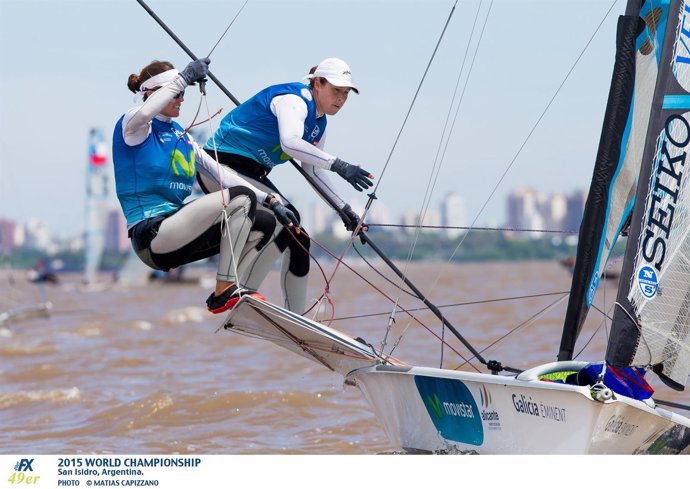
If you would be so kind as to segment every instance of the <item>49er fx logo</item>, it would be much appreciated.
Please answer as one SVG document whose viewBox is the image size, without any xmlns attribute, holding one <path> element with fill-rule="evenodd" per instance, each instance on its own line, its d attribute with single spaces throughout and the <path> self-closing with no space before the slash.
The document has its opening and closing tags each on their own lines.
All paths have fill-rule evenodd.
<svg viewBox="0 0 690 489">
<path fill-rule="evenodd" d="M 27 485 L 35 485 L 41 477 L 38 475 L 34 475 L 32 466 L 34 459 L 21 458 L 14 466 L 14 471 L 7 480 L 12 486 L 16 485 L 20 487 Z"/>
</svg>

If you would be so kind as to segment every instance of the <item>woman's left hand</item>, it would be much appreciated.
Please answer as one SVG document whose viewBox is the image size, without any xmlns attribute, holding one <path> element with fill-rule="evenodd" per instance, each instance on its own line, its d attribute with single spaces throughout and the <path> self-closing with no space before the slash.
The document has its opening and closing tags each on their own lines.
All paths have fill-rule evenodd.
<svg viewBox="0 0 690 489">
<path fill-rule="evenodd" d="M 180 74 L 185 80 L 189 86 L 198 81 L 204 80 L 209 71 L 208 66 L 211 62 L 210 58 L 206 57 L 195 60 L 189 63 L 185 69 Z"/>
</svg>

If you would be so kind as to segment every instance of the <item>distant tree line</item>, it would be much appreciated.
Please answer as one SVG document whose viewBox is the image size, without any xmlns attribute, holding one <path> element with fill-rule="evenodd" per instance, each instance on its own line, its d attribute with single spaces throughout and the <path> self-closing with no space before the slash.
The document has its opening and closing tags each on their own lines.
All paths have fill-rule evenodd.
<svg viewBox="0 0 690 489">
<path fill-rule="evenodd" d="M 553 260 L 575 255 L 577 249 L 560 235 L 549 235 L 536 239 L 532 238 L 508 237 L 501 231 L 471 231 L 464 237 L 451 238 L 435 233 L 421 233 L 417 238 L 412 257 L 414 261 L 425 260 L 468 262 L 501 261 Z M 12 254 L 3 256 L 4 265 L 23 269 L 33 267 L 39 259 L 49 262 L 60 261 L 62 270 L 75 271 L 83 270 L 85 261 L 85 251 L 62 251 L 50 256 L 39 250 L 23 247 L 14 249 Z M 371 231 L 367 234 L 381 250 L 390 258 L 396 260 L 407 260 L 415 235 L 395 232 L 379 231 Z M 315 241 L 327 248 L 336 256 L 340 256 L 349 241 L 325 234 L 314 236 Z M 128 254 L 109 251 L 104 253 L 100 270 L 109 271 L 120 269 Z M 366 258 L 375 258 L 377 255 L 357 238 L 354 243 L 358 251 Z M 331 256 L 318 245 L 312 242 L 310 251 L 317 259 L 326 259 Z M 347 257 L 357 257 L 355 250 L 349 250 Z M 623 249 L 619 239 L 620 254 Z"/>
</svg>

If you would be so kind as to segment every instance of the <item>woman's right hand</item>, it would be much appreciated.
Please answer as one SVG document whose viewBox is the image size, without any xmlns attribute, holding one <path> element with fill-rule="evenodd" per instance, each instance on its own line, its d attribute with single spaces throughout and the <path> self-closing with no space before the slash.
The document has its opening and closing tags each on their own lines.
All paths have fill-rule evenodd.
<svg viewBox="0 0 690 489">
<path fill-rule="evenodd" d="M 276 198 L 269 208 L 275 215 L 277 220 L 284 226 L 290 228 L 294 226 L 299 234 L 299 222 L 297 218 L 293 212 L 288 208 L 280 203 L 279 203 Z"/>
</svg>

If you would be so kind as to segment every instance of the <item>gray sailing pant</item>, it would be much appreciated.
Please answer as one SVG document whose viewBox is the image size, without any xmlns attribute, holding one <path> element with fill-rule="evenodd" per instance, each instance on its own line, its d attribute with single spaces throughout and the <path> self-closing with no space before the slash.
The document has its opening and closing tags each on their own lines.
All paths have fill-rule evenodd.
<svg viewBox="0 0 690 489">
<path fill-rule="evenodd" d="M 139 258 L 150 267 L 161 270 L 167 270 L 219 254 L 217 280 L 232 282 L 237 282 L 238 271 L 242 268 L 241 259 L 247 256 L 245 249 L 256 211 L 256 195 L 247 187 L 234 187 L 222 192 L 214 192 L 203 196 L 185 205 L 170 216 L 148 219 L 134 226 L 131 230 L 132 244 Z M 223 196 L 228 207 L 223 209 Z"/>
<path fill-rule="evenodd" d="M 303 262 L 300 267 L 295 267 L 293 254 L 296 246 L 287 246 L 280 241 L 286 236 L 285 228 L 274 220 L 275 224 L 269 239 L 266 240 L 266 226 L 261 229 L 251 229 L 238 269 L 241 283 L 250 289 L 257 290 L 270 271 L 277 258 L 283 255 L 280 276 L 280 284 L 283 295 L 285 308 L 298 314 L 302 314 L 305 310 L 308 281 L 308 254 L 301 250 L 297 250 L 301 262 L 306 261 L 306 266 Z M 289 204 L 286 198 L 259 180 L 243 174 L 242 177 L 249 183 L 259 189 L 276 196 L 282 204 Z M 203 187 L 212 192 L 219 189 L 218 184 L 202 174 L 196 175 L 201 181 Z M 301 245 L 308 248 L 309 244 L 307 239 L 303 237 Z M 256 212 L 270 212 L 259 206 Z M 227 171 L 234 171 L 226 166 L 222 167 Z"/>
</svg>

